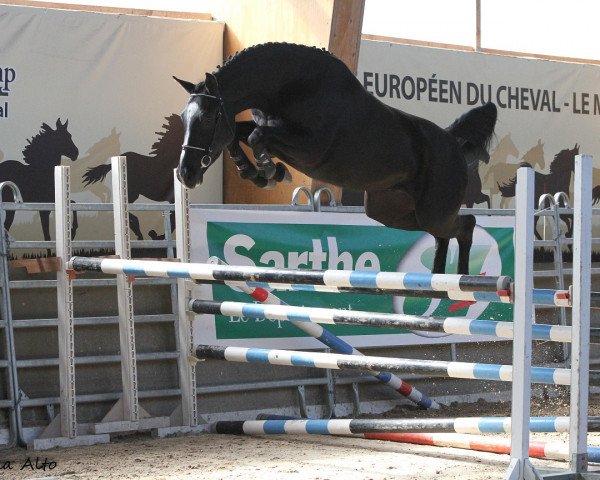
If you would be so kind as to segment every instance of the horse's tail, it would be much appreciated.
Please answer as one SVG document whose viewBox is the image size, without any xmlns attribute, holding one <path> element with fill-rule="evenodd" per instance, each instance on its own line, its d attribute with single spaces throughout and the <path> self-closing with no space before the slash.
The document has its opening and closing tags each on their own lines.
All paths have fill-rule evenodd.
<svg viewBox="0 0 600 480">
<path fill-rule="evenodd" d="M 593 200 L 592 204 L 594 205 L 599 202 L 600 202 L 600 185 L 598 185 L 594 187 L 592 191 L 592 200 Z"/>
<path fill-rule="evenodd" d="M 88 168 L 86 172 L 82 176 L 84 182 L 84 186 L 99 182 L 104 180 L 107 175 L 111 170 L 111 164 L 102 164 L 95 167 Z"/>
<path fill-rule="evenodd" d="M 516 195 L 516 191 L 517 175 L 507 182 L 502 184 L 498 182 L 496 182 L 502 197 L 513 197 Z M 532 165 L 526 162 L 521 162 L 519 167 L 533 168 Z"/>
<path fill-rule="evenodd" d="M 457 138 L 468 165 L 475 160 L 482 160 L 487 163 L 490 157 L 488 151 L 497 119 L 497 107 L 491 102 L 481 106 L 477 107 L 467 112 L 454 121 L 446 130 Z"/>
</svg>

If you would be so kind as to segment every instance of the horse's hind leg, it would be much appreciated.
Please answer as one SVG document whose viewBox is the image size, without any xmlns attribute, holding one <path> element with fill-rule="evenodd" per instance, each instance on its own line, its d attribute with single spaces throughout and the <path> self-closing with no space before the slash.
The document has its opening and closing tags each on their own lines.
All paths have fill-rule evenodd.
<svg viewBox="0 0 600 480">
<path fill-rule="evenodd" d="M 469 260 L 472 243 L 474 229 L 477 221 L 473 215 L 462 215 L 464 216 L 459 216 L 460 230 L 456 237 L 459 248 L 459 254 L 457 272 L 458 274 L 467 275 L 469 274 Z"/>
<path fill-rule="evenodd" d="M 433 235 L 436 239 L 436 252 L 434 266 L 432 273 L 445 273 L 445 264 L 449 239 L 456 238 L 458 243 L 459 249 L 457 273 L 464 275 L 469 275 L 469 258 L 473 235 L 476 222 L 474 215 L 466 215 L 460 216 L 456 214 L 452 217 L 445 219 L 435 216 L 424 217 L 422 210 L 417 216 L 421 229 Z"/>
<path fill-rule="evenodd" d="M 436 242 L 434 260 L 433 264 L 432 273 L 445 273 L 445 269 L 448 249 L 449 241 L 447 238 L 435 237 L 435 244 Z"/>
</svg>

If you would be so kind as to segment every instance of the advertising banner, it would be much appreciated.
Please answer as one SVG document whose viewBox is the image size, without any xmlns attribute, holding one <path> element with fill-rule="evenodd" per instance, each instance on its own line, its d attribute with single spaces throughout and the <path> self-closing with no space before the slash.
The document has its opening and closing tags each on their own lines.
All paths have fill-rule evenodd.
<svg viewBox="0 0 600 480">
<path fill-rule="evenodd" d="M 480 162 L 470 170 L 470 183 L 482 182 L 480 187 L 471 190 L 471 198 L 465 198 L 465 205 L 485 207 L 487 196 L 493 208 L 514 208 L 514 180 L 519 163 L 526 162 L 536 170 L 536 193 L 571 192 L 574 156 L 579 153 L 594 155 L 596 165 L 600 167 L 600 66 L 414 46 L 367 40 L 362 40 L 358 68 L 358 77 L 368 91 L 387 104 L 411 114 L 426 118 L 443 127 L 447 127 L 458 117 L 470 109 L 487 102 L 495 102 L 499 111 L 495 137 L 491 146 L 489 163 Z M 595 168 L 593 182 L 595 187 L 600 185 L 600 168 Z"/>
<path fill-rule="evenodd" d="M 128 163 L 129 202 L 172 201 L 173 169 L 178 161 L 184 133 L 179 115 L 187 99 L 187 93 L 173 80 L 172 75 L 191 81 L 198 81 L 222 62 L 223 22 L 185 20 L 28 7 L 0 5 L 0 181 L 11 180 L 20 188 L 25 202 L 54 203 L 54 165 L 70 165 L 73 197 L 76 202 L 93 203 L 111 201 L 110 156 L 125 155 Z M 53 227 L 46 214 L 19 212 L 6 222 L 10 235 L 19 240 L 53 239 Z M 111 214 L 79 211 L 78 228 L 74 240 L 113 238 Z M 217 162 L 207 176 L 204 187 L 191 193 L 193 202 L 220 203 L 222 199 L 222 162 Z M 133 238 L 149 238 L 151 229 L 161 234 L 164 229 L 162 216 L 158 213 L 137 214 L 132 220 Z M 13 200 L 7 194 L 4 201 Z"/>
<path fill-rule="evenodd" d="M 194 262 L 204 262 L 211 256 L 216 256 L 231 265 L 281 268 L 419 272 L 430 272 L 434 253 L 434 238 L 422 232 L 408 232 L 387 228 L 361 214 L 312 212 L 216 210 L 194 208 L 191 212 L 192 234 L 192 257 Z M 290 305 L 444 317 L 451 316 L 511 321 L 511 305 L 483 302 L 471 302 L 361 294 L 276 291 L 277 296 Z M 199 343 L 263 347 L 300 348 L 323 348 L 322 344 L 306 335 L 289 322 L 233 317 L 197 315 L 194 326 L 194 340 Z M 513 275 L 514 262 L 513 241 L 513 219 L 506 217 L 479 217 L 471 252 L 470 271 L 488 275 Z M 355 326 L 328 325 L 327 329 L 356 346 L 423 344 L 481 340 L 477 337 L 402 331 Z M 253 299 L 246 294 L 226 285 L 197 286 L 193 296 L 197 298 L 253 303 Z M 458 254 L 456 242 L 451 241 L 448 270 L 454 272 Z"/>
</svg>

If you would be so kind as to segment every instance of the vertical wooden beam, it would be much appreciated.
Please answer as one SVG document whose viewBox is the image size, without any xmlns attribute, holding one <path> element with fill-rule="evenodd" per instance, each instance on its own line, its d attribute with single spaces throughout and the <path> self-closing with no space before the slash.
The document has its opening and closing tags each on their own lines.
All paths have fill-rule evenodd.
<svg viewBox="0 0 600 480">
<path fill-rule="evenodd" d="M 475 51 L 481 51 L 481 0 L 476 0 L 476 20 L 475 18 L 476 24 L 476 30 L 475 47 Z"/>
<path fill-rule="evenodd" d="M 223 0 L 215 3 L 212 14 L 216 19 L 225 21 L 224 52 L 225 58 L 249 46 L 270 41 L 283 41 L 308 45 L 328 49 L 341 59 L 356 73 L 364 7 L 364 0 L 288 0 L 284 3 L 280 0 L 253 0 L 253 2 L 240 2 L 236 0 Z M 291 185 L 278 184 L 274 190 L 262 190 L 257 188 L 250 182 L 241 180 L 233 164 L 226 154 L 224 161 L 224 203 L 247 203 L 251 204 L 268 203 L 290 204 L 292 191 L 298 186 L 317 187 L 311 179 L 296 171 L 291 170 L 293 181 Z M 242 115 L 237 119 L 248 119 L 248 113 Z"/>
<path fill-rule="evenodd" d="M 331 25 L 331 18 L 334 0 L 257 0 L 240 2 L 239 0 L 222 0 L 214 3 L 212 14 L 216 19 L 226 22 L 224 38 L 224 58 L 228 57 L 243 49 L 256 44 L 268 42 L 285 42 L 302 44 L 324 48 L 328 47 Z M 223 180 L 224 203 L 267 204 L 290 204 L 293 190 L 298 186 L 310 187 L 311 179 L 291 168 L 292 184 L 279 184 L 272 190 L 259 189 L 249 181 L 240 179 L 237 170 L 226 152 L 224 158 Z M 250 119 L 248 111 L 238 116 L 238 120 Z M 252 152 L 245 150 L 251 159 Z"/>
<path fill-rule="evenodd" d="M 365 0 L 334 0 L 328 50 L 345 63 L 355 76 L 356 75 L 360 48 L 362 25 L 365 4 Z M 342 188 L 337 186 L 330 185 L 317 180 L 311 180 L 311 190 L 313 193 L 321 187 L 327 187 L 332 191 L 335 200 L 339 205 L 342 195 Z"/>
</svg>

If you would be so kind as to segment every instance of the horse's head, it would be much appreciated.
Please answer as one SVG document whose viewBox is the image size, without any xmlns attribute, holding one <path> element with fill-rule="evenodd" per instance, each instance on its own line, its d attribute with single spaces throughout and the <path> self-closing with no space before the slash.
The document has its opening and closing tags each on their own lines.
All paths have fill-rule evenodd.
<svg viewBox="0 0 600 480">
<path fill-rule="evenodd" d="M 234 118 L 229 116 L 225 110 L 217 81 L 214 75 L 207 73 L 205 81 L 196 85 L 173 77 L 190 95 L 189 99 L 181 115 L 184 132 L 184 137 L 177 175 L 180 181 L 188 188 L 192 188 L 202 183 L 204 174 L 207 170 L 216 160 L 222 152 L 232 141 L 235 133 Z"/>
<path fill-rule="evenodd" d="M 524 154 L 522 158 L 522 162 L 528 163 L 533 167 L 539 167 L 539 169 L 545 168 L 545 162 L 544 143 L 541 142 L 541 139 L 538 139 L 538 142 Z"/>
<path fill-rule="evenodd" d="M 60 155 L 68 157 L 71 161 L 75 161 L 78 158 L 79 152 L 77 147 L 72 140 L 72 136 L 68 130 L 68 119 L 63 125 L 59 117 L 56 122 L 56 131 L 49 128 L 47 129 L 52 130 L 53 143 L 56 147 Z M 44 126 L 48 126 L 45 123 Z"/>
<path fill-rule="evenodd" d="M 579 145 L 576 143 L 572 149 L 567 148 L 560 151 L 555 155 L 553 160 L 550 166 L 550 173 L 558 173 L 567 174 L 575 171 L 575 156 L 579 154 Z"/>
<path fill-rule="evenodd" d="M 510 133 L 509 133 L 503 137 L 498 144 L 495 150 L 496 151 L 503 156 L 504 160 L 510 156 L 512 156 L 517 159 L 519 155 L 519 151 L 513 141 Z"/>
</svg>

